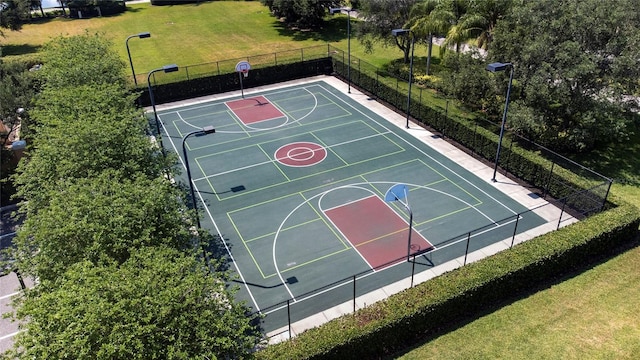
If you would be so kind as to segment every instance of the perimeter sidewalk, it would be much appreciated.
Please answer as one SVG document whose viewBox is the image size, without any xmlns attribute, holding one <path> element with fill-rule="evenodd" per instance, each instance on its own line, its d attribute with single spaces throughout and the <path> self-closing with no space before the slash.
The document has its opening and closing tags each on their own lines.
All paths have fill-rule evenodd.
<svg viewBox="0 0 640 360">
<path fill-rule="evenodd" d="M 351 94 L 347 94 L 347 84 L 332 76 L 322 76 L 314 78 L 306 79 L 297 83 L 323 80 L 343 92 L 347 96 L 370 109 L 391 123 L 407 132 L 443 155 L 452 160 L 524 206 L 528 209 L 540 208 L 535 213 L 547 221 L 545 224 L 515 236 L 514 244 L 520 243 L 556 229 L 561 213 L 560 209 L 551 205 L 546 201 L 514 181 L 498 173 L 496 177 L 497 182 L 492 182 L 493 169 L 448 142 L 438 135 L 428 131 L 413 121 L 409 121 L 409 129 L 406 129 L 406 115 L 400 114 L 373 99 L 351 86 Z M 307 318 L 291 324 L 291 335 L 288 326 L 277 329 L 267 334 L 270 343 L 275 343 L 286 340 L 311 328 L 316 327 L 338 317 L 353 312 L 353 302 L 349 301 Z M 356 298 L 356 308 L 359 309 L 407 289 L 411 286 L 411 279 L 407 278 Z M 414 285 L 421 283 L 464 265 L 464 256 L 455 259 L 416 274 L 414 278 Z M 509 238 L 468 254 L 466 262 L 471 263 L 495 254 L 511 247 L 511 238 Z M 562 217 L 561 226 L 566 226 L 578 220 L 565 213 Z"/>
<path fill-rule="evenodd" d="M 514 181 L 498 173 L 496 177 L 497 182 L 492 182 L 493 168 L 476 159 L 448 142 L 438 135 L 426 130 L 411 120 L 406 130 L 406 115 L 398 113 L 352 87 L 350 95 L 347 91 L 348 84 L 332 76 L 318 76 L 266 86 L 244 89 L 245 96 L 275 89 L 315 82 L 321 80 L 326 82 L 340 91 L 346 96 L 368 108 L 399 128 L 405 131 L 474 174 L 528 209 L 533 209 L 536 214 L 546 220 L 545 224 L 522 233 L 515 236 L 513 243 L 517 244 L 554 230 L 558 225 L 565 226 L 578 221 L 567 213 L 563 214 L 560 223 L 561 210 Z M 270 344 L 286 340 L 311 328 L 316 327 L 340 316 L 353 312 L 353 300 L 341 304 L 304 319 L 291 324 L 291 335 L 287 326 L 272 331 L 267 334 Z M 362 308 L 411 287 L 411 279 L 407 278 L 356 298 L 356 309 Z M 431 279 L 451 270 L 464 266 L 464 255 L 448 262 L 417 273 L 414 278 L 414 285 Z M 474 252 L 469 253 L 466 259 L 467 263 L 474 262 L 510 248 L 513 242 L 510 237 Z M 188 105 L 241 96 L 241 91 L 237 91 L 214 95 L 156 106 L 158 111 Z"/>
</svg>

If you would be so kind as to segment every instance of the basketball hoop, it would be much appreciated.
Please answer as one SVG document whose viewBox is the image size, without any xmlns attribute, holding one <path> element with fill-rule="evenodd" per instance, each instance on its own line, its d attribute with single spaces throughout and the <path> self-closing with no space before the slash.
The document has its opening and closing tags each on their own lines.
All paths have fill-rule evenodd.
<svg viewBox="0 0 640 360">
<path fill-rule="evenodd" d="M 235 68 L 236 72 L 242 73 L 246 78 L 248 76 L 248 72 L 251 68 L 249 62 L 245 61 L 241 61 L 239 62 L 238 62 Z"/>
<path fill-rule="evenodd" d="M 248 77 L 248 73 L 251 67 L 248 61 L 241 61 L 237 63 L 235 68 L 236 72 L 238 72 L 240 81 L 241 95 L 243 99 L 244 97 L 243 84 L 242 79 Z"/>
</svg>

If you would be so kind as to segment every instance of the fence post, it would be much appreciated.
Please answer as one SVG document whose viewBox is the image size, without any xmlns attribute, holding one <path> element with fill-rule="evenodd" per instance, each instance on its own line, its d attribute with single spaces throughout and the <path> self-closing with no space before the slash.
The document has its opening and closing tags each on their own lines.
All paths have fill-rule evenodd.
<svg viewBox="0 0 640 360">
<path fill-rule="evenodd" d="M 288 299 L 287 302 L 287 309 L 288 321 L 288 325 L 289 339 L 293 338 L 292 337 L 291 323 L 290 308 L 290 299 Z"/>
<path fill-rule="evenodd" d="M 466 246 L 464 262 L 463 266 L 466 265 L 467 258 L 469 247 L 471 232 L 468 233 L 468 234 Z"/>
<path fill-rule="evenodd" d="M 476 119 L 474 119 L 474 125 L 473 140 L 471 148 L 472 154 L 474 154 L 474 155 L 478 154 L 477 148 L 478 148 L 476 144 L 477 134 L 478 120 Z"/>
<path fill-rule="evenodd" d="M 567 199 L 567 197 L 566 196 L 563 200 L 563 205 L 561 209 L 561 213 L 559 218 L 556 230 L 558 230 L 559 229 L 563 214 L 564 214 L 564 210 L 566 205 Z"/>
<path fill-rule="evenodd" d="M 607 190 L 603 199 L 603 202 L 601 207 L 599 211 L 603 211 L 605 206 L 606 206 L 606 202 L 612 185 L 612 181 L 610 180 L 609 179 Z"/>
<path fill-rule="evenodd" d="M 305 50 L 301 49 L 301 62 L 304 62 L 304 51 Z"/>
<path fill-rule="evenodd" d="M 353 275 L 353 311 L 355 314 L 356 310 L 356 275 Z"/>
<path fill-rule="evenodd" d="M 512 248 L 514 244 L 516 233 L 517 235 L 517 229 L 520 216 L 520 214 L 517 214 L 516 216 L 516 220 L 514 228 L 513 237 L 512 235 L 512 240 L 510 248 Z"/>
<path fill-rule="evenodd" d="M 189 76 L 188 70 L 189 66 L 186 66 L 185 68 L 187 81 L 190 81 Z"/>
<path fill-rule="evenodd" d="M 412 266 L 411 279 L 411 283 L 410 287 L 412 288 L 414 284 L 414 280 L 415 266 L 415 259 L 416 255 L 414 253 L 413 258 Z"/>
<path fill-rule="evenodd" d="M 399 87 L 399 80 L 400 79 L 396 78 L 396 97 L 393 105 L 397 108 L 399 107 L 396 105 L 398 103 Z"/>
<path fill-rule="evenodd" d="M 220 62 L 216 61 L 217 73 L 218 77 L 220 74 L 220 70 L 219 63 Z"/>
<path fill-rule="evenodd" d="M 547 179 L 547 184 L 545 187 L 543 195 L 543 199 L 546 199 L 546 197 L 548 193 L 552 176 L 555 164 L 555 162 L 553 162 L 550 170 L 548 180 Z"/>
<path fill-rule="evenodd" d="M 422 102 L 422 98 L 423 88 L 420 87 L 419 96 L 418 116 L 418 119 L 422 119 L 421 115 L 423 106 Z M 423 123 L 426 121 L 422 121 Z"/>
<path fill-rule="evenodd" d="M 444 138 L 446 137 L 445 132 L 446 125 L 448 122 L 448 114 L 449 100 L 446 101 L 445 112 L 445 117 L 442 128 L 442 137 Z"/>
</svg>

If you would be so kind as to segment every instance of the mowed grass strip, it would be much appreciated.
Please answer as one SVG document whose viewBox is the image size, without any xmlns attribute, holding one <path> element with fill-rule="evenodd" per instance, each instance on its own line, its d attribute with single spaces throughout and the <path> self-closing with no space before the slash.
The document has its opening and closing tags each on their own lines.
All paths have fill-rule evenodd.
<svg viewBox="0 0 640 360">
<path fill-rule="evenodd" d="M 74 19 L 59 17 L 47 19 L 24 25 L 20 31 L 5 31 L 5 38 L 0 38 L 0 43 L 3 47 L 3 54 L 8 57 L 23 54 L 42 45 L 54 37 L 76 35 L 86 31 L 103 33 L 115 43 L 115 49 L 124 61 L 128 61 L 125 43 L 127 36 L 143 32 L 150 32 L 152 36 L 146 39 L 132 38 L 129 42 L 132 58 L 137 73 L 142 74 L 167 64 L 176 63 L 181 67 L 255 55 L 267 54 L 319 45 L 331 44 L 346 51 L 348 43 L 346 15 L 328 16 L 325 27 L 316 31 L 289 29 L 270 14 L 269 9 L 257 1 L 214 1 L 197 4 L 185 4 L 177 6 L 152 6 L 148 3 L 127 5 L 127 11 L 122 14 L 100 18 Z M 367 54 L 363 46 L 353 36 L 351 43 L 352 56 L 362 58 L 378 66 L 403 55 L 396 47 L 379 47 L 371 54 Z M 425 56 L 427 50 L 423 47 L 417 47 L 415 56 Z"/>
<path fill-rule="evenodd" d="M 399 357 L 404 360 L 423 359 L 587 359 L 637 359 L 640 352 L 640 314 L 637 307 L 640 296 L 640 247 L 636 247 L 577 276 L 511 304 L 478 319 L 452 332 L 443 335 Z"/>
</svg>

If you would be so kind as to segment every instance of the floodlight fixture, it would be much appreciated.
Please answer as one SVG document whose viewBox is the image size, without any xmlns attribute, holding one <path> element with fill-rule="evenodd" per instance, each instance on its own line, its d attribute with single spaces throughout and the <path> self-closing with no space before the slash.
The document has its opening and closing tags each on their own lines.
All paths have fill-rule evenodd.
<svg viewBox="0 0 640 360">
<path fill-rule="evenodd" d="M 137 81 L 131 56 L 129 47 L 128 42 L 131 38 L 136 38 L 134 37 L 141 38 L 148 38 L 152 35 L 148 32 L 143 32 L 137 34 L 131 35 L 127 37 L 125 43 L 128 55 L 128 57 L 132 71 L 135 86 L 137 87 Z"/>
<path fill-rule="evenodd" d="M 499 139 L 496 156 L 493 175 L 492 182 L 497 182 L 496 177 L 500 156 L 502 144 L 506 122 L 511 90 L 514 71 L 514 67 L 512 63 L 493 62 L 487 65 L 486 70 L 492 72 L 498 72 L 505 71 L 510 68 L 510 74 L 506 97 L 505 104 L 500 130 Z"/>
</svg>

